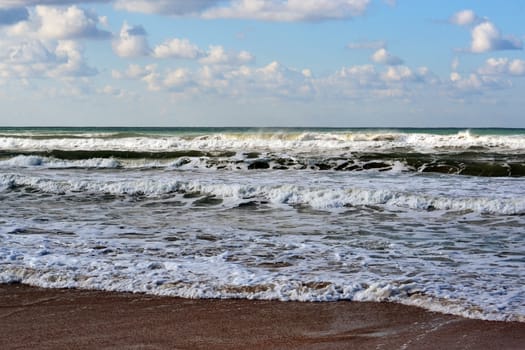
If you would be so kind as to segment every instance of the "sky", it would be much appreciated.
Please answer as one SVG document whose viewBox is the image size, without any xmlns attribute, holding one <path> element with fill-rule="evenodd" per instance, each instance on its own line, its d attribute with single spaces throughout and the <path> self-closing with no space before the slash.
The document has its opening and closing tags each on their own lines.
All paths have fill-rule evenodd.
<svg viewBox="0 0 525 350">
<path fill-rule="evenodd" d="M 459 0 L 182 0 L 0 0 L 0 126 L 176 126 L 415 127 L 525 127 L 525 57 L 523 48 L 525 37 L 525 0 Z"/>
</svg>

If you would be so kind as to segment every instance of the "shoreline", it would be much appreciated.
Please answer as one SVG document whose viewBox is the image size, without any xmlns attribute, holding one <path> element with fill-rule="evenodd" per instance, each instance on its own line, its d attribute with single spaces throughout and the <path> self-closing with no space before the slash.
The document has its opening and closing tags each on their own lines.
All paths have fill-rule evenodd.
<svg viewBox="0 0 525 350">
<path fill-rule="evenodd" d="M 416 307 L 390 303 L 358 302 L 343 302 L 306 303 L 294 302 L 202 299 L 196 300 L 126 293 L 64 289 L 46 289 L 18 284 L 0 284 L 0 349 L 91 349 L 96 348 L 129 349 L 343 349 L 361 348 L 408 349 L 520 349 L 525 343 L 525 323 L 475 320 L 432 312 Z"/>
</svg>

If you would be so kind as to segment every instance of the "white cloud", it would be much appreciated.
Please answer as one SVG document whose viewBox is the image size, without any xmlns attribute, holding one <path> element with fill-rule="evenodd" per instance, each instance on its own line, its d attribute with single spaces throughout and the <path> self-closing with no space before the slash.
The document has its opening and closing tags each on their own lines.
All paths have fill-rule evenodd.
<svg viewBox="0 0 525 350">
<path fill-rule="evenodd" d="M 80 39 L 78 38 L 105 39 L 112 37 L 110 33 L 104 30 L 99 29 L 98 25 L 103 23 L 99 17 L 95 13 L 80 8 L 76 6 L 71 6 L 66 8 L 62 8 L 45 6 L 37 6 L 28 12 L 29 16 L 26 20 L 20 21 L 7 28 L 6 34 L 9 36 L 29 37 L 47 40 Z"/>
<path fill-rule="evenodd" d="M 18 79 L 22 78 L 26 79 L 51 77 L 55 78 L 76 77 L 89 76 L 97 74 L 97 70 L 87 65 L 83 56 L 83 52 L 81 47 L 78 43 L 69 40 L 63 41 L 59 41 L 55 44 L 45 44 L 41 41 L 36 39 L 32 39 L 16 43 L 6 44 L 8 53 L 0 57 L 0 71 L 2 76 Z"/>
<path fill-rule="evenodd" d="M 274 97 L 283 96 L 294 98 L 310 94 L 313 90 L 310 83 L 311 77 L 306 73 L 290 69 L 277 62 L 272 62 L 267 65 L 257 68 L 252 68 L 245 66 L 206 65 L 193 72 L 185 68 L 167 69 L 160 72 L 157 66 L 153 65 L 143 67 L 130 65 L 125 72 L 116 71 L 112 72 L 113 77 L 119 79 L 137 79 L 145 82 L 150 91 L 166 91 L 189 96 L 207 94 L 221 96 L 270 96 Z"/>
<path fill-rule="evenodd" d="M 212 8 L 203 13 L 203 17 L 208 18 L 233 18 L 252 19 L 268 21 L 316 21 L 346 19 L 361 15 L 365 12 L 371 0 L 332 0 L 328 1 L 308 0 L 236 0 L 230 2 L 229 6 Z"/>
<path fill-rule="evenodd" d="M 136 64 L 130 64 L 126 72 L 126 76 L 129 78 L 141 78 L 147 74 L 148 72 L 148 70 L 144 69 L 140 66 Z"/>
<path fill-rule="evenodd" d="M 237 53 L 233 52 L 228 52 L 221 46 L 215 46 L 213 45 L 209 47 L 209 50 L 204 57 L 199 60 L 201 64 L 212 65 L 240 65 L 249 63 L 254 61 L 255 57 L 247 51 L 242 51 Z"/>
<path fill-rule="evenodd" d="M 521 75 L 519 76 L 525 75 L 525 61 L 523 60 L 515 59 L 509 63 L 509 67 L 508 70 L 510 74 L 515 75 Z"/>
<path fill-rule="evenodd" d="M 153 64 L 147 65 L 143 67 L 139 65 L 134 64 L 130 64 L 125 72 L 114 70 L 112 72 L 112 77 L 115 79 L 123 79 L 140 80 L 148 84 L 148 90 L 153 91 L 159 91 L 165 88 L 161 79 L 161 74 L 157 70 L 157 65 Z"/>
<path fill-rule="evenodd" d="M 187 39 L 172 38 L 158 45 L 152 51 L 149 47 L 147 40 L 147 34 L 142 26 L 131 26 L 124 22 L 118 38 L 114 40 L 113 47 L 116 54 L 121 57 L 130 57 L 149 56 L 160 59 L 175 58 L 182 59 L 197 60 L 204 65 L 213 65 L 236 66 L 247 64 L 252 62 L 256 59 L 252 54 L 246 51 L 235 52 L 226 50 L 223 46 L 217 45 L 211 45 L 207 51 L 201 49 Z"/>
<path fill-rule="evenodd" d="M 186 85 L 191 81 L 191 74 L 188 69 L 181 68 L 168 71 L 163 81 L 163 86 L 169 89 L 178 89 L 182 88 Z"/>
<path fill-rule="evenodd" d="M 84 60 L 82 47 L 77 43 L 68 39 L 67 41 L 59 41 L 55 51 L 56 56 L 58 60 L 64 62 L 48 73 L 52 77 L 90 76 L 98 73 L 96 69 L 89 67 Z"/>
<path fill-rule="evenodd" d="M 405 66 L 398 66 L 396 67 L 389 67 L 385 73 L 383 74 L 383 78 L 387 81 L 401 81 L 414 80 L 415 76 L 411 69 Z"/>
<path fill-rule="evenodd" d="M 464 74 L 454 71 L 450 74 L 448 83 L 444 82 L 443 86 L 447 89 L 446 93 L 456 98 L 464 99 L 470 95 L 483 95 L 488 96 L 488 93 L 507 89 L 513 86 L 513 78 L 523 76 L 525 76 L 525 60 L 504 58 L 488 58 L 483 65 L 473 72 Z"/>
<path fill-rule="evenodd" d="M 229 18 L 252 19 L 270 21 L 317 21 L 337 19 L 346 19 L 361 15 L 364 13 L 371 0 L 191 0 L 116 0 L 115 8 L 134 12 L 151 13 L 179 16 L 187 15 L 200 16 L 207 18 Z"/>
<path fill-rule="evenodd" d="M 168 40 L 154 48 L 153 53 L 153 57 L 160 58 L 177 58 L 194 59 L 198 57 L 202 54 L 200 49 L 195 45 L 191 43 L 188 39 L 183 39 L 173 38 L 175 39 Z"/>
<path fill-rule="evenodd" d="M 482 75 L 506 75 L 521 76 L 525 75 L 525 61 L 518 59 L 510 60 L 507 58 L 489 58 L 482 67 L 478 69 L 478 73 Z"/>
<path fill-rule="evenodd" d="M 486 21 L 477 25 L 473 28 L 471 33 L 472 37 L 471 47 L 470 50 L 475 53 L 481 53 L 499 50 L 511 50 L 522 49 L 522 41 L 516 38 L 508 37 L 506 38 L 502 37 L 499 31 L 494 24 L 488 21 Z"/>
<path fill-rule="evenodd" d="M 377 73 L 373 65 L 369 64 L 364 65 L 347 67 L 342 68 L 335 74 L 339 78 L 351 78 L 352 80 L 356 80 L 362 83 L 368 81 L 376 80 L 377 76 Z"/>
<path fill-rule="evenodd" d="M 476 14 L 471 10 L 463 10 L 456 13 L 450 18 L 450 22 L 453 24 L 464 26 L 473 24 L 478 18 Z"/>
<path fill-rule="evenodd" d="M 114 3 L 116 8 L 132 12 L 150 13 L 173 15 L 179 15 L 196 14 L 221 2 L 221 0 L 118 0 Z"/>
<path fill-rule="evenodd" d="M 142 26 L 130 26 L 125 22 L 122 27 L 118 38 L 115 39 L 113 43 L 113 49 L 116 54 L 121 57 L 132 57 L 145 56 L 149 54 L 150 50 L 147 39 L 147 34 Z"/>
<path fill-rule="evenodd" d="M 301 71 L 302 75 L 307 78 L 312 78 L 313 76 L 313 74 L 311 70 L 309 69 L 304 69 L 302 70 Z"/>
<path fill-rule="evenodd" d="M 382 48 L 374 52 L 374 53 L 371 57 L 371 58 L 373 62 L 387 65 L 399 65 L 403 63 L 403 60 L 396 56 L 391 55 L 386 49 Z"/>
<path fill-rule="evenodd" d="M 7 46 L 7 55 L 1 58 L 10 62 L 14 64 L 35 63 L 41 63 L 50 62 L 55 59 L 53 52 L 48 49 L 41 41 L 37 40 L 27 40 L 29 41 L 24 41 L 14 44 L 9 44 L 3 43 Z"/>
<path fill-rule="evenodd" d="M 30 6 L 41 5 L 66 5 L 82 3 L 100 3 L 109 2 L 113 0 L 80 0 L 82 1 L 76 0 L 0 0 L 0 8 L 10 8 Z"/>
<path fill-rule="evenodd" d="M 37 6 L 35 9 L 35 21 L 39 24 L 38 33 L 41 38 L 58 39 L 87 38 L 110 38 L 109 32 L 98 29 L 96 25 L 100 24 L 100 19 L 93 13 L 87 11 L 76 6 L 72 6 L 65 9 L 45 6 Z"/>
<path fill-rule="evenodd" d="M 463 26 L 469 26 L 471 29 L 471 43 L 468 51 L 475 53 L 482 53 L 501 50 L 521 50 L 523 46 L 522 40 L 510 36 L 504 37 L 493 23 L 486 18 L 481 18 L 475 14 L 472 10 L 463 10 L 454 14 L 449 20 L 452 24 Z"/>
<path fill-rule="evenodd" d="M 183 68 L 161 68 L 155 65 L 143 66 L 131 65 L 124 71 L 113 71 L 112 76 L 117 79 L 131 79 L 145 82 L 149 91 L 166 92 L 181 97 L 189 98 L 193 96 L 219 96 L 252 99 L 268 98 L 289 100 L 300 99 L 312 100 L 317 98 L 330 99 L 344 98 L 355 99 L 391 98 L 405 100 L 420 93 L 422 84 L 432 85 L 438 81 L 426 67 L 414 69 L 403 66 L 390 66 L 379 72 L 373 64 L 358 66 L 344 67 L 332 75 L 316 77 L 309 68 L 300 69 L 290 68 L 276 61 L 264 65 L 257 67 L 246 65 L 205 65 L 195 70 Z"/>
<path fill-rule="evenodd" d="M 452 85 L 452 87 L 464 94 L 480 94 L 485 92 L 489 90 L 498 90 L 512 86 L 512 84 L 510 81 L 497 76 L 482 75 L 474 73 L 471 73 L 467 76 L 463 76 L 455 71 L 450 74 L 450 82 Z"/>
<path fill-rule="evenodd" d="M 342 98 L 357 99 L 366 99 L 377 94 L 378 91 L 385 91 L 388 87 L 384 80 L 373 65 L 357 65 L 359 66 L 344 67 L 329 77 L 315 82 L 319 86 L 319 90 L 325 95 Z"/>
<path fill-rule="evenodd" d="M 480 90 L 483 86 L 483 82 L 478 75 L 474 74 L 470 74 L 468 77 L 464 77 L 460 75 L 460 74 L 456 72 L 452 72 L 450 75 L 450 80 L 454 86 L 462 90 L 466 90 L 475 91 Z"/>
<path fill-rule="evenodd" d="M 146 69 L 137 64 L 130 64 L 127 69 L 127 70 L 123 72 L 118 70 L 112 70 L 112 77 L 115 79 L 141 79 L 148 73 Z"/>
</svg>

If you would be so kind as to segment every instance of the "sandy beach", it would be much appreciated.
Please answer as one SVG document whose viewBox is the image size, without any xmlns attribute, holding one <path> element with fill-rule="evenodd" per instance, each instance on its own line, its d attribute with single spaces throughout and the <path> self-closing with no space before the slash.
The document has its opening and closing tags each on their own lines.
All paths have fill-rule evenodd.
<svg viewBox="0 0 525 350">
<path fill-rule="evenodd" d="M 235 300 L 191 300 L 135 294 L 37 288 L 16 284 L 0 286 L 0 348 L 7 349 L 355 349 L 521 349 L 525 343 L 525 323 L 488 322 L 429 312 L 419 308 L 387 303 L 338 302 L 334 303 L 307 303 Z"/>
</svg>

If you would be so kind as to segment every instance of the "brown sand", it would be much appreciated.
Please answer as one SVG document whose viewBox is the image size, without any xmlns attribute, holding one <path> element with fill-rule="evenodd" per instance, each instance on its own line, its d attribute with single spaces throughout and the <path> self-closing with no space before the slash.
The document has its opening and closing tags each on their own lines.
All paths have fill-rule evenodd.
<svg viewBox="0 0 525 350">
<path fill-rule="evenodd" d="M 513 349 L 525 349 L 525 323 L 487 322 L 428 312 L 418 308 L 386 303 L 337 302 L 333 303 L 294 303 L 236 300 L 188 300 L 175 298 L 90 291 L 41 289 L 19 285 L 0 285 L 0 349 L 264 349 Z"/>
</svg>

